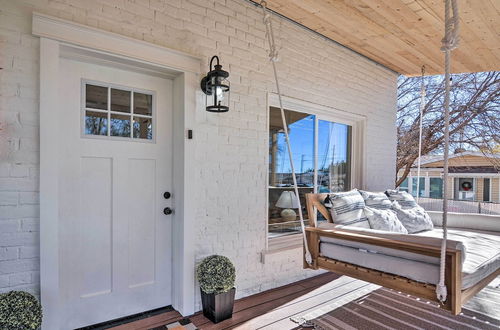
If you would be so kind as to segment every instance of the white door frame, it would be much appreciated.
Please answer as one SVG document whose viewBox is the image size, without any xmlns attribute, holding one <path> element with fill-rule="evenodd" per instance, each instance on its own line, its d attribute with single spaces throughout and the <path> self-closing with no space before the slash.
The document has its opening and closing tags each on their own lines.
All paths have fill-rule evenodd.
<svg viewBox="0 0 500 330">
<path fill-rule="evenodd" d="M 197 95 L 200 78 L 201 62 L 199 58 L 160 46 L 38 13 L 33 13 L 32 34 L 40 37 L 40 272 L 41 298 L 44 311 L 43 329 L 53 329 L 52 325 L 59 310 L 59 286 L 58 173 L 58 142 L 62 137 L 58 135 L 59 120 L 58 81 L 59 59 L 67 53 L 110 64 L 171 75 L 174 83 L 173 118 L 174 122 L 173 141 L 173 204 L 175 208 L 172 236 L 172 306 L 185 316 L 194 313 L 195 299 L 195 284 L 194 221 L 194 206 L 191 198 L 194 194 L 194 141 L 186 138 L 186 129 L 194 127 L 196 111 L 200 108 Z"/>
</svg>

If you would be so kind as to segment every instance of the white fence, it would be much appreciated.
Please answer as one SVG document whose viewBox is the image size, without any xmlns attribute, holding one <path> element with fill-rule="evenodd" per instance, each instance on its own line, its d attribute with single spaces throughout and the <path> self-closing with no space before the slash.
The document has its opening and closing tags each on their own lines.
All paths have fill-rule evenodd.
<svg viewBox="0 0 500 330">
<path fill-rule="evenodd" d="M 450 212 L 483 214 L 500 215 L 500 203 L 478 202 L 470 201 L 448 200 L 448 211 Z M 426 198 L 420 197 L 418 202 L 425 210 L 430 211 L 442 211 L 443 207 L 443 200 L 441 199 Z"/>
</svg>

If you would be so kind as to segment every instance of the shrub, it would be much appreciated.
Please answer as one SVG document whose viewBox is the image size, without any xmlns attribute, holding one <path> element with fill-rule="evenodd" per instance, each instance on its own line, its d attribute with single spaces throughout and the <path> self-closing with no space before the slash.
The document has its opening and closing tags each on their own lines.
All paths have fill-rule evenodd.
<svg viewBox="0 0 500 330">
<path fill-rule="evenodd" d="M 218 255 L 213 255 L 205 258 L 197 267 L 197 277 L 202 291 L 208 294 L 214 293 L 216 294 L 226 292 L 234 287 L 235 277 L 235 268 L 231 261 L 227 257 Z"/>
<path fill-rule="evenodd" d="M 11 291 L 4 294 L 0 294 L 0 329 L 18 330 L 37 329 L 41 326 L 42 320 L 42 309 L 38 300 L 31 293 L 20 291 Z"/>
</svg>

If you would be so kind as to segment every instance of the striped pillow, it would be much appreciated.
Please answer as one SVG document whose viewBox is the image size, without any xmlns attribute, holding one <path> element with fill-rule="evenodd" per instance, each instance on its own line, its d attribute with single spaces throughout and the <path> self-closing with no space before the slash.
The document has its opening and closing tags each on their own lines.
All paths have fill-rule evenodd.
<svg viewBox="0 0 500 330">
<path fill-rule="evenodd" d="M 335 224 L 340 224 L 346 226 L 350 226 L 370 228 L 368 220 L 364 213 L 365 202 L 358 190 L 354 189 L 347 192 L 342 192 L 329 194 L 327 198 L 331 204 L 331 211 L 333 220 Z M 326 200 L 324 204 L 328 204 Z"/>
<path fill-rule="evenodd" d="M 385 192 L 388 197 L 390 201 L 397 201 L 403 210 L 404 209 L 410 209 L 415 207 L 418 206 L 415 200 L 412 195 L 407 192 L 403 191 L 395 190 L 388 190 Z"/>
<path fill-rule="evenodd" d="M 369 207 L 377 209 L 390 209 L 392 204 L 392 203 L 384 192 L 372 192 L 359 190 L 359 191 L 363 198 L 367 207 Z"/>
</svg>

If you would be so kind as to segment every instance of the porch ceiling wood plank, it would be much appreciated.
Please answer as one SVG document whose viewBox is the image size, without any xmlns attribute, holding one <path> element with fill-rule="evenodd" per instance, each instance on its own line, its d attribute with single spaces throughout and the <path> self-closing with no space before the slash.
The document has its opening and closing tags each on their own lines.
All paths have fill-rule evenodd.
<svg viewBox="0 0 500 330">
<path fill-rule="evenodd" d="M 459 5 L 461 21 L 460 30 L 460 35 L 461 41 L 459 47 L 453 53 L 453 61 L 452 66 L 461 62 L 471 67 L 476 68 L 470 71 L 484 71 L 480 69 L 482 64 L 483 63 L 497 63 L 497 70 L 500 66 L 500 61 L 491 51 L 500 43 L 500 39 L 498 35 L 496 36 L 497 42 L 488 44 L 484 43 L 478 36 L 474 27 L 469 20 L 466 19 L 468 13 L 472 12 L 479 13 L 483 1 L 474 1 L 473 7 L 468 6 L 468 1 L 461 1 Z M 428 0 L 422 0 L 427 3 L 429 10 L 433 10 L 436 17 L 440 13 L 444 13 L 444 1 Z M 444 25 L 441 20 L 435 27 L 440 30 L 440 35 L 444 35 Z M 484 29 L 484 24 L 477 21 Z M 483 17 L 482 22 L 487 17 Z M 497 20 L 500 21 L 497 16 Z"/>
<path fill-rule="evenodd" d="M 383 64 L 384 58 L 389 57 L 391 53 L 397 51 L 397 48 L 389 44 L 387 48 L 383 49 L 379 47 L 380 41 L 378 40 L 383 31 L 380 26 L 372 24 L 369 20 L 364 20 L 363 24 L 371 24 L 371 29 L 360 29 L 359 24 L 346 15 L 341 15 L 332 20 L 327 7 L 322 6 L 321 2 L 308 2 L 300 0 L 292 0 L 286 3 L 284 7 L 296 13 L 306 12 L 313 7 L 314 17 L 312 21 L 310 16 L 297 20 L 300 23 L 352 49 L 359 45 L 363 47 L 363 55 L 371 58 L 377 62 Z M 399 57 L 392 60 L 392 65 L 398 70 L 413 64 L 403 57 Z M 362 20 L 362 16 L 356 14 L 357 18 Z M 351 14 L 354 11 L 350 10 Z"/>
<path fill-rule="evenodd" d="M 443 25 L 444 5 L 442 0 L 290 0 L 269 0 L 266 5 L 274 11 L 299 23 L 399 73 L 411 76 L 419 75 L 421 66 L 426 65 L 427 74 L 443 74 L 443 55 L 440 50 L 444 27 Z M 464 0 L 460 2 L 461 26 L 461 45 L 453 54 L 453 65 L 452 69 L 454 73 L 500 70 L 500 2 L 495 0 Z"/>
</svg>

